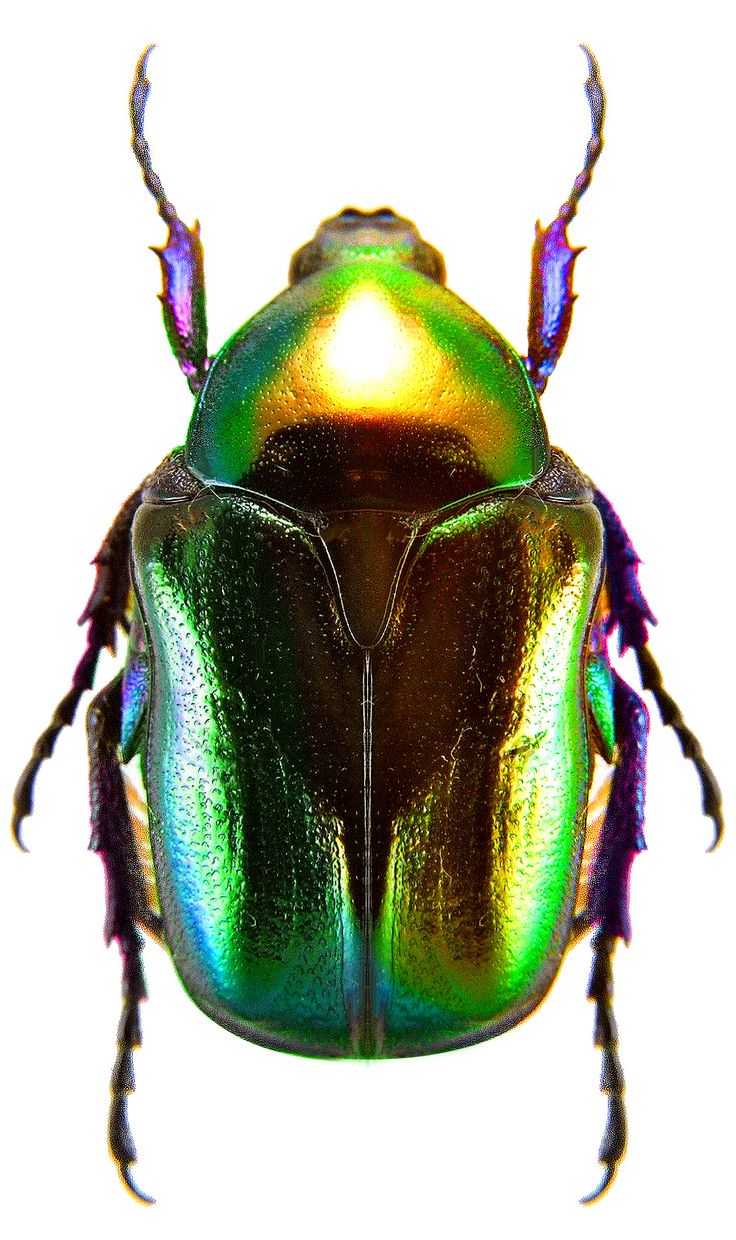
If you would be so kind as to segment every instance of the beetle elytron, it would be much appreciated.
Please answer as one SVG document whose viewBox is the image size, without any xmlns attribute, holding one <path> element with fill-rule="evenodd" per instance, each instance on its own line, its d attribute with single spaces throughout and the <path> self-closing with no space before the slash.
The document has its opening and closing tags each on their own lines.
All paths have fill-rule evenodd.
<svg viewBox="0 0 736 1240">
<path fill-rule="evenodd" d="M 555 220 L 533 241 L 528 353 L 522 359 L 488 323 L 444 287 L 443 257 L 392 210 L 342 210 L 292 258 L 289 287 L 210 357 L 207 352 L 203 260 L 198 228 L 183 225 L 154 171 L 143 131 L 148 50 L 139 61 L 131 95 L 134 151 L 169 235 L 161 251 L 163 316 L 171 347 L 196 399 L 185 448 L 173 452 L 126 501 L 96 557 L 96 584 L 81 620 L 89 624 L 85 654 L 16 788 L 14 832 L 31 812 L 36 772 L 93 683 L 100 650 L 114 647 L 118 627 L 129 634 L 126 668 L 93 699 L 88 716 L 92 841 L 106 868 L 108 895 L 107 935 L 122 952 L 123 996 L 109 1125 L 112 1156 L 130 1190 L 135 1152 L 126 1116 L 144 987 L 141 929 L 168 947 L 185 987 L 201 1009 L 233 1033 L 274 1048 L 323 1057 L 388 1057 L 438 1052 L 494 1036 L 519 1023 L 546 995 L 569 943 L 593 928 L 592 998 L 609 1112 L 599 1156 L 605 1173 L 591 1200 L 609 1186 L 625 1148 L 624 1085 L 612 1008 L 612 956 L 617 939 L 629 939 L 628 873 L 642 841 L 647 715 L 643 701 L 608 662 L 607 639 L 634 650 L 643 682 L 697 770 L 717 843 L 722 829 L 719 788 L 646 646 L 651 613 L 637 583 L 637 556 L 612 506 L 548 438 L 538 401 L 564 347 L 571 321 L 574 260 L 566 233 L 602 148 L 604 97 L 596 61 L 586 48 L 592 132 L 582 169 Z M 148 803 L 143 815 L 121 766 L 139 762 Z M 594 760 L 609 765 L 601 793 L 591 793 Z"/>
</svg>

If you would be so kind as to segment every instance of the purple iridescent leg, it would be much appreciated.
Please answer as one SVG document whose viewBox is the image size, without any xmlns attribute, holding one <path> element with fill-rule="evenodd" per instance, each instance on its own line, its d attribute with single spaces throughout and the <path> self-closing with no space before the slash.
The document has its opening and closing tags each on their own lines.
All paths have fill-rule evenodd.
<svg viewBox="0 0 736 1240">
<path fill-rule="evenodd" d="M 610 612 L 606 628 L 609 635 L 618 629 L 620 654 L 631 648 L 636 658 L 643 687 L 653 694 L 663 725 L 672 727 L 678 738 L 684 756 L 694 764 L 701 785 L 703 814 L 713 819 L 714 835 L 711 849 L 717 845 L 723 832 L 722 798 L 717 781 L 703 754 L 699 741 L 686 724 L 678 705 L 663 687 L 661 672 L 647 645 L 648 638 L 647 625 L 656 623 L 638 582 L 638 557 L 627 533 L 612 505 L 601 492 L 596 491 L 594 498 L 604 526 L 606 546 L 606 577 L 610 602 Z"/>
<path fill-rule="evenodd" d="M 605 115 L 605 97 L 596 59 L 587 47 L 583 46 L 589 69 L 586 91 L 591 111 L 592 131 L 581 172 L 577 176 L 567 199 L 562 205 L 555 220 L 545 229 L 537 222 L 535 239 L 532 250 L 527 368 L 536 391 L 541 395 L 561 355 L 569 332 L 575 295 L 572 290 L 573 271 L 576 258 L 582 250 L 569 246 L 566 229 L 577 212 L 578 203 L 590 184 L 593 170 L 603 148 L 603 127 Z"/>
<path fill-rule="evenodd" d="M 605 818 L 591 875 L 587 914 L 590 924 L 599 927 L 604 934 L 630 942 L 631 930 L 629 910 L 629 882 L 631 866 L 637 853 L 645 849 L 644 832 L 644 812 L 647 740 L 649 721 L 647 709 L 641 697 L 613 670 L 614 705 L 617 757 Z"/>
<path fill-rule="evenodd" d="M 105 942 L 116 941 L 122 960 L 122 1008 L 117 1035 L 117 1053 L 111 1077 L 111 1098 L 108 1129 L 110 1150 L 126 1186 L 141 1202 L 150 1203 L 152 1199 L 141 1192 L 133 1181 L 130 1168 L 136 1161 L 136 1151 L 128 1121 L 127 1098 L 134 1091 L 133 1050 L 141 1046 L 140 1004 L 147 997 L 142 961 L 143 939 L 137 926 L 142 926 L 154 936 L 160 937 L 160 921 L 148 909 L 145 886 L 135 846 L 132 824 L 119 759 L 122 674 L 93 699 L 89 709 L 87 724 L 90 769 L 91 849 L 99 854 L 104 865 L 106 881 Z"/>
<path fill-rule="evenodd" d="M 648 714 L 644 703 L 635 691 L 613 670 L 614 711 L 616 723 L 617 760 L 604 822 L 591 875 L 586 923 L 597 927 L 592 942 L 594 955 L 587 997 L 595 1002 L 594 1045 L 602 1051 L 601 1091 L 608 1096 L 607 1122 L 599 1151 L 599 1161 L 604 1167 L 604 1176 L 595 1191 L 582 1200 L 586 1204 L 595 1200 L 610 1186 L 626 1148 L 625 1082 L 618 1054 L 618 1034 L 613 1008 L 612 958 L 618 938 L 629 941 L 631 932 L 629 912 L 629 877 L 633 858 L 646 847 L 643 836 Z"/>
<path fill-rule="evenodd" d="M 608 1117 L 598 1157 L 605 1170 L 600 1185 L 584 1202 L 596 1200 L 612 1182 L 626 1145 L 625 1083 L 617 1051 L 618 1036 L 613 1010 L 612 956 L 618 939 L 629 941 L 631 934 L 629 910 L 629 875 L 634 856 L 645 847 L 643 834 L 648 716 L 643 700 L 615 671 L 612 672 L 617 756 L 609 801 L 591 876 L 588 905 L 582 922 L 596 928 L 592 942 L 594 957 L 587 996 L 596 1004 L 594 1043 L 603 1054 L 601 1090 L 608 1095 Z M 604 525 L 609 613 L 604 626 L 607 637 L 618 629 L 620 654 L 630 648 L 634 651 L 644 688 L 652 692 L 664 724 L 674 727 L 685 756 L 693 761 L 701 783 L 704 813 L 714 820 L 716 845 L 723 830 L 720 790 L 698 742 L 683 720 L 679 707 L 663 688 L 661 673 L 648 648 L 648 626 L 657 623 L 638 583 L 639 558 L 619 517 L 606 497 L 596 490 L 594 499 Z"/>
<path fill-rule="evenodd" d="M 142 500 L 142 485 L 124 504 L 102 544 L 93 562 L 96 568 L 95 585 L 79 622 L 88 624 L 87 645 L 73 675 L 71 687 L 56 707 L 49 725 L 38 738 L 30 758 L 16 785 L 12 821 L 12 834 L 22 849 L 21 830 L 23 821 L 33 813 L 34 784 L 41 764 L 52 755 L 59 732 L 72 724 L 82 695 L 92 687 L 101 651 L 106 648 L 115 653 L 117 627 L 128 630 L 127 612 L 130 590 L 129 550 L 131 529 L 134 516 Z"/>
</svg>

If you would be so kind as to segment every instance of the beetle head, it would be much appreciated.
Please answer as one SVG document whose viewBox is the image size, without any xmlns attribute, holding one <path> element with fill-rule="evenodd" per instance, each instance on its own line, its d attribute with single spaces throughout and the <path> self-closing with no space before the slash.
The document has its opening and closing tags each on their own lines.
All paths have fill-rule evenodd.
<svg viewBox="0 0 736 1240">
<path fill-rule="evenodd" d="M 289 283 L 293 284 L 321 270 L 357 260 L 391 262 L 410 267 L 440 284 L 445 283 L 445 262 L 439 251 L 422 239 L 414 224 L 388 208 L 381 208 L 371 212 L 364 212 L 355 208 L 346 208 L 337 215 L 322 222 L 313 239 L 298 249 L 292 257 L 289 273 Z"/>
</svg>

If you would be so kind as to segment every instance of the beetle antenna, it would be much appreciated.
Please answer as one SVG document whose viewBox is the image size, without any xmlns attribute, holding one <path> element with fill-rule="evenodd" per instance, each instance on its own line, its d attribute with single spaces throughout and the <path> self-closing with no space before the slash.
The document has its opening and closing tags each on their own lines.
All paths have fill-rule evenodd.
<svg viewBox="0 0 736 1240">
<path fill-rule="evenodd" d="M 606 102 L 597 59 L 587 45 L 581 44 L 581 49 L 587 58 L 589 75 L 585 83 L 585 90 L 591 112 L 592 132 L 586 148 L 583 168 L 576 178 L 566 202 L 560 207 L 557 219 L 569 223 L 575 216 L 580 199 L 590 185 L 593 171 L 603 149 L 603 129 L 605 117 Z"/>
<path fill-rule="evenodd" d="M 184 224 L 165 192 L 161 180 L 152 165 L 150 149 L 144 133 L 145 111 L 150 85 L 146 75 L 148 59 L 154 46 L 149 44 L 138 60 L 130 95 L 130 115 L 132 130 L 132 147 L 146 186 L 156 202 L 159 214 L 168 226 L 169 232 L 166 247 L 160 248 L 152 247 L 159 258 L 162 270 L 163 288 L 160 296 L 165 328 L 173 353 L 194 394 L 201 387 L 210 363 L 207 351 L 207 332 L 203 253 L 197 220 L 191 229 Z"/>
<path fill-rule="evenodd" d="M 605 116 L 605 96 L 596 58 L 586 45 L 580 45 L 588 61 L 589 75 L 584 86 L 591 112 L 592 130 L 587 146 L 582 170 L 576 177 L 569 195 L 560 208 L 554 221 L 544 229 L 537 221 L 535 240 L 533 245 L 528 328 L 528 355 L 525 360 L 534 389 L 541 395 L 563 351 L 569 331 L 575 297 L 572 286 L 574 263 L 582 248 L 570 247 L 566 231 L 567 226 L 575 216 L 580 199 L 590 185 L 594 168 L 603 149 L 603 128 Z"/>
<path fill-rule="evenodd" d="M 130 96 L 130 115 L 132 130 L 131 144 L 137 161 L 141 169 L 146 187 L 156 202 L 159 214 L 169 226 L 178 216 L 175 207 L 168 199 L 159 176 L 153 169 L 149 144 L 144 134 L 145 111 L 150 89 L 150 82 L 147 76 L 147 62 L 156 44 L 150 44 L 143 52 L 138 60 Z"/>
</svg>

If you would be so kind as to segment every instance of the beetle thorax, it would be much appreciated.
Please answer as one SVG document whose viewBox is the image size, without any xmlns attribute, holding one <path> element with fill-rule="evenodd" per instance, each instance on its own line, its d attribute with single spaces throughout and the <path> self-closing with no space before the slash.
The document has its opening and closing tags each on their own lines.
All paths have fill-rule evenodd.
<svg viewBox="0 0 736 1240">
<path fill-rule="evenodd" d="M 330 259 L 308 275 L 297 255 L 298 280 L 232 336 L 213 361 L 197 403 L 187 442 L 187 465 L 204 483 L 248 488 L 304 510 L 365 507 L 427 511 L 484 490 L 526 485 L 541 473 L 547 461 L 547 442 L 538 402 L 521 359 L 495 329 L 443 285 L 400 257 L 418 236 L 413 226 L 387 212 L 325 223 L 313 244 Z M 365 239 L 386 234 L 391 244 L 372 247 Z"/>
</svg>

